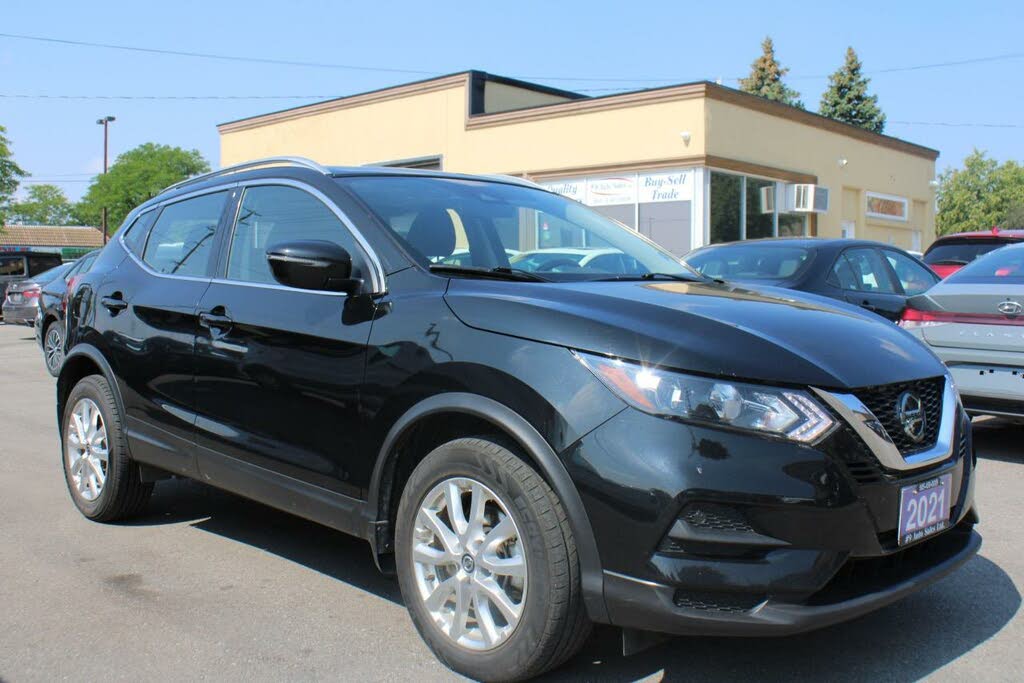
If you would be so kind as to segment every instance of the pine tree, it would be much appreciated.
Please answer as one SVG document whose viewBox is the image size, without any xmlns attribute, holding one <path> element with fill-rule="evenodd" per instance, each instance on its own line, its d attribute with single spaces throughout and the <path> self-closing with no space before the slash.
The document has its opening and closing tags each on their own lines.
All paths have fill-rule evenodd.
<svg viewBox="0 0 1024 683">
<path fill-rule="evenodd" d="M 762 44 L 762 55 L 752 63 L 750 77 L 740 80 L 740 89 L 745 92 L 803 109 L 805 104 L 799 99 L 799 92 L 789 88 L 782 82 L 782 78 L 789 72 L 789 68 L 783 68 L 775 57 L 773 42 L 770 37 L 766 37 Z"/>
<path fill-rule="evenodd" d="M 819 112 L 823 116 L 855 125 L 877 133 L 882 133 L 885 127 L 886 117 L 879 107 L 877 95 L 868 95 L 867 90 L 870 79 L 862 74 L 862 65 L 853 48 L 847 49 L 844 65 L 829 77 L 829 87 L 822 96 Z"/>
</svg>

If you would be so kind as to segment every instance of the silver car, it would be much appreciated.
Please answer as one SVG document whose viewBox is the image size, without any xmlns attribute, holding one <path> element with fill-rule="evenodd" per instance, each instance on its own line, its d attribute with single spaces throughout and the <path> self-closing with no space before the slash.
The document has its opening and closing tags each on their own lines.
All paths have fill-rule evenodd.
<svg viewBox="0 0 1024 683">
<path fill-rule="evenodd" d="M 949 368 L 969 414 L 1024 418 L 1024 243 L 1000 248 L 970 263 L 923 294 L 910 300 L 899 324 L 927 343 Z"/>
</svg>

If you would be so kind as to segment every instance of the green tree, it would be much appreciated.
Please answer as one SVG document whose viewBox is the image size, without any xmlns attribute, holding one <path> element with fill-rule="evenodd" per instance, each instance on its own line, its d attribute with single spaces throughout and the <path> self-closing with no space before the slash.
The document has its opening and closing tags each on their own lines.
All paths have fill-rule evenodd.
<svg viewBox="0 0 1024 683">
<path fill-rule="evenodd" d="M 745 92 L 800 108 L 804 108 L 804 104 L 799 98 L 800 93 L 787 87 L 781 79 L 789 72 L 789 68 L 783 68 L 776 58 L 772 38 L 766 37 L 762 43 L 762 54 L 752 63 L 750 76 L 740 81 L 740 89 Z"/>
<path fill-rule="evenodd" d="M 886 117 L 879 107 L 877 95 L 868 95 L 867 89 L 870 79 L 862 74 L 862 64 L 852 47 L 848 47 L 843 65 L 829 77 L 829 87 L 822 96 L 819 112 L 823 116 L 858 126 L 877 133 L 882 133 L 885 127 Z"/>
<path fill-rule="evenodd" d="M 103 207 L 108 209 L 108 232 L 113 232 L 133 208 L 156 195 L 165 187 L 193 175 L 207 171 L 211 168 L 198 150 L 190 150 L 153 143 L 145 143 L 118 156 L 108 173 L 99 175 L 90 186 L 75 211 L 76 218 L 84 224 L 101 225 Z"/>
<path fill-rule="evenodd" d="M 1001 165 L 982 151 L 976 149 L 965 159 L 963 169 L 946 169 L 939 177 L 938 198 L 937 231 L 940 235 L 965 231 L 986 230 L 995 226 L 1007 228 L 1024 221 L 1024 166 L 1010 160 Z"/>
<path fill-rule="evenodd" d="M 6 220 L 10 207 L 11 200 L 17 190 L 20 180 L 28 174 L 14 162 L 10 149 L 10 142 L 6 135 L 6 130 L 5 126 L 0 126 L 0 230 Z"/>
<path fill-rule="evenodd" d="M 73 224 L 72 212 L 74 207 L 65 194 L 58 186 L 50 184 L 37 184 L 28 188 L 27 198 L 23 201 L 12 202 L 8 219 L 12 223 L 27 225 L 66 225 Z"/>
</svg>

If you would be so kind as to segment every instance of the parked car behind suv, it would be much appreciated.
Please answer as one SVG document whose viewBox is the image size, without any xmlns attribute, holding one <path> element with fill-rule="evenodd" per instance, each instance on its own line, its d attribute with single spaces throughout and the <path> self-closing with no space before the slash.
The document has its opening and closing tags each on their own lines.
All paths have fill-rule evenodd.
<svg viewBox="0 0 1024 683">
<path fill-rule="evenodd" d="M 774 238 L 717 244 L 693 250 L 683 260 L 699 272 L 707 276 L 745 284 L 778 286 L 817 294 L 862 307 L 897 322 L 909 296 L 919 295 L 941 280 L 921 262 L 901 249 L 874 241 L 845 239 L 801 238 Z"/>
<path fill-rule="evenodd" d="M 939 276 L 946 278 L 978 257 L 1006 245 L 1024 241 L 1024 230 L 1002 230 L 994 228 L 989 231 L 966 232 L 943 236 L 934 241 L 925 252 L 923 259 Z"/>
<path fill-rule="evenodd" d="M 49 373 L 54 376 L 58 375 L 64 359 L 64 322 L 69 293 L 79 279 L 88 273 L 99 254 L 99 250 L 90 252 L 73 262 L 60 278 L 53 279 L 41 287 L 37 301 L 35 328 L 36 340 L 42 350 L 46 367 Z"/>
<path fill-rule="evenodd" d="M 980 257 L 947 278 L 925 295 L 911 299 L 900 324 L 927 343 L 947 365 L 956 382 L 967 410 L 973 414 L 1002 416 L 1024 421 L 1024 243 L 1005 246 Z"/>
<path fill-rule="evenodd" d="M 799 293 L 715 283 L 628 229 L 579 204 L 518 180 L 393 169 L 325 168 L 304 160 L 254 161 L 175 185 L 135 210 L 74 291 L 68 309 L 68 354 L 58 379 L 57 404 L 66 481 L 76 507 L 89 519 L 108 521 L 139 514 L 160 475 L 192 477 L 367 539 L 381 569 L 394 570 L 416 629 L 441 660 L 461 674 L 485 680 L 523 679 L 559 665 L 581 646 L 593 621 L 623 626 L 627 648 L 636 646 L 638 629 L 681 634 L 778 635 L 824 626 L 885 605 L 944 576 L 978 551 L 969 424 L 946 369 L 919 341 L 876 316 Z M 576 267 L 538 272 L 511 266 L 505 250 L 532 251 L 545 223 L 548 246 L 615 248 L 643 267 L 642 273 Z M 456 249 L 455 220 L 464 227 L 473 266 L 442 264 Z"/>
<path fill-rule="evenodd" d="M 8 285 L 35 276 L 62 264 L 62 257 L 56 253 L 27 250 L 12 252 L 0 252 L 0 303 L 5 300 Z"/>
<path fill-rule="evenodd" d="M 36 320 L 38 308 L 38 300 L 43 287 L 53 281 L 62 277 L 72 267 L 73 263 L 67 263 L 50 269 L 30 278 L 8 284 L 6 297 L 3 301 L 2 311 L 4 321 L 9 324 L 16 324 L 33 325 Z"/>
</svg>

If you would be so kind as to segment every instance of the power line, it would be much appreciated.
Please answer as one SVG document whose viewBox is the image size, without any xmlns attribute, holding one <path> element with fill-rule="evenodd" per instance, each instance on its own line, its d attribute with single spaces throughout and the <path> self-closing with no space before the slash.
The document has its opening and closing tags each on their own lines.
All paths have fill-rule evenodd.
<svg viewBox="0 0 1024 683">
<path fill-rule="evenodd" d="M 279 59 L 125 45 L 56 38 L 24 34 L 0 33 L 0 38 L 43 42 L 76 46 L 194 58 L 288 66 L 409 74 L 424 76 L 440 76 L 444 72 L 401 68 Z M 865 71 L 865 75 L 874 75 L 967 65 L 1019 59 L 1024 58 L 1024 51 L 941 62 L 885 68 Z M 515 77 L 526 80 L 585 82 L 664 83 L 686 81 L 677 77 L 659 78 L 562 76 L 540 75 L 521 75 Z M 793 80 L 818 79 L 826 78 L 830 75 L 796 75 L 788 76 Z M 743 76 L 735 76 L 724 80 L 740 80 Z M 290 98 L 268 98 L 269 99 L 299 99 L 291 96 Z"/>
<path fill-rule="evenodd" d="M 965 122 L 961 123 L 941 122 L 906 121 L 890 121 L 887 123 L 903 125 L 938 126 L 947 127 L 969 127 L 992 128 L 1024 128 L 1024 124 L 983 123 L 969 123 Z"/>
<path fill-rule="evenodd" d="M 212 100 L 274 100 L 297 99 L 331 99 L 343 96 L 335 95 L 198 95 L 85 95 L 11 93 L 13 94 L 0 94 L 0 98 L 15 99 L 52 99 L 75 100 Z"/>
<path fill-rule="evenodd" d="M 0 33 L 0 37 L 4 38 L 63 44 L 84 47 L 90 47 L 186 57 L 292 66 L 341 69 L 426 75 L 439 75 L 435 72 L 419 70 L 382 67 L 371 67 L 359 65 L 325 63 L 240 56 L 145 47 L 121 45 L 18 34 Z"/>
</svg>

